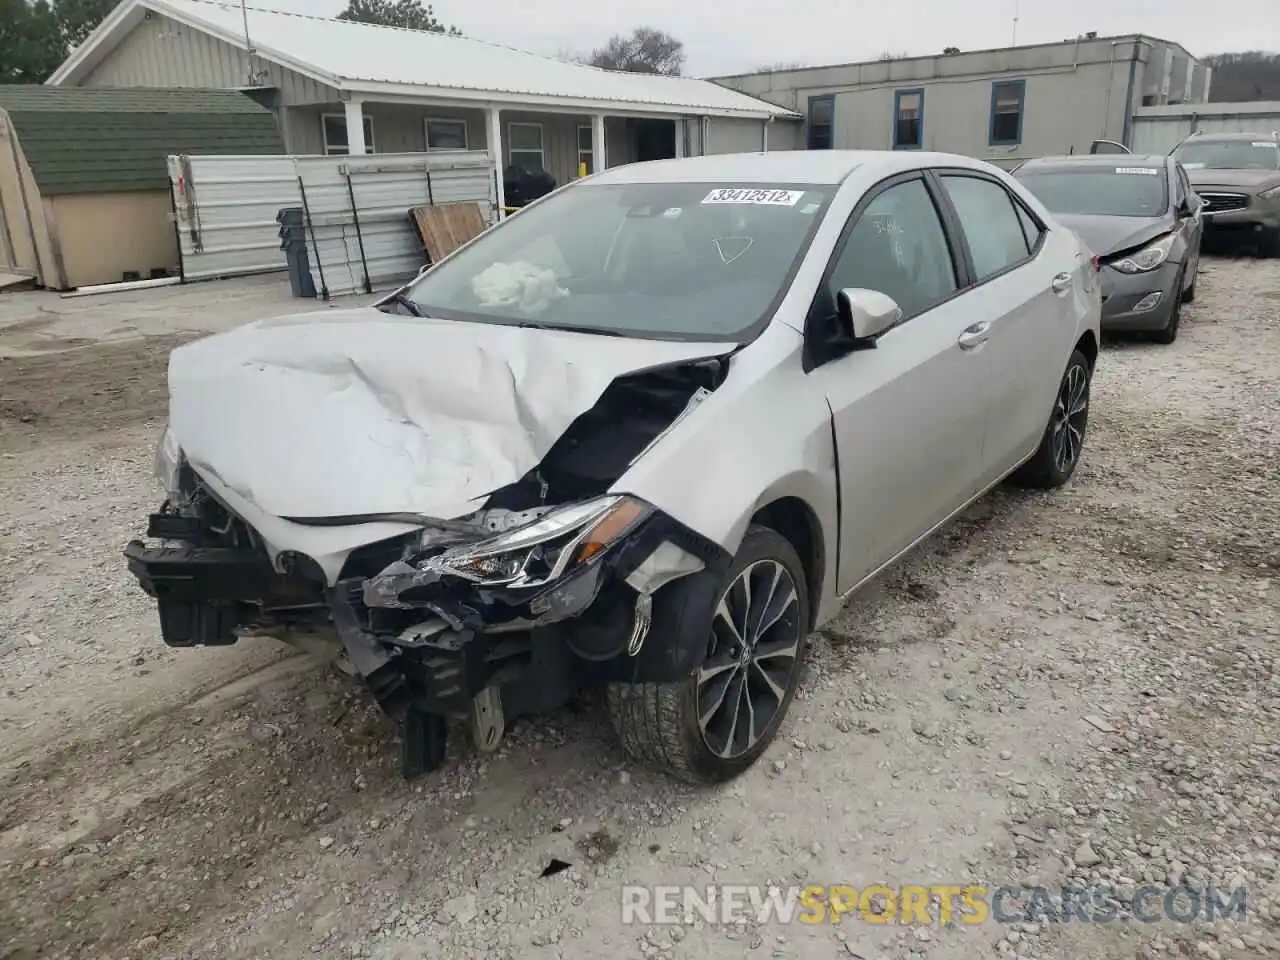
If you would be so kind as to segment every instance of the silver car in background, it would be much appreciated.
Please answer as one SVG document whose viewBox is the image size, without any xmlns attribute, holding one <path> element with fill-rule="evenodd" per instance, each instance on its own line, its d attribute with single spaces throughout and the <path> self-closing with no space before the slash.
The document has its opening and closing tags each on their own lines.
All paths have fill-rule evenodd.
<svg viewBox="0 0 1280 960">
<path fill-rule="evenodd" d="M 1182 304 L 1194 301 L 1203 231 L 1200 200 L 1177 161 L 1166 155 L 1111 155 L 1053 157 L 1030 160 L 1016 168 L 1015 177 L 1051 211 L 1058 222 L 1075 231 L 1099 259 L 1103 299 L 1102 330 L 1113 332 L 1145 332 L 1156 342 L 1171 344 L 1178 335 Z"/>
<path fill-rule="evenodd" d="M 332 653 L 401 724 L 405 776 L 439 765 L 451 722 L 463 723 L 479 750 L 495 749 L 510 718 L 560 705 L 585 686 L 603 689 L 618 735 L 629 754 L 691 781 L 725 781 L 753 764 L 777 732 L 799 683 L 809 633 L 838 614 L 844 598 L 1007 476 L 1037 489 L 1064 485 L 1080 460 L 1099 336 L 1100 288 L 1089 254 L 1034 196 L 997 168 L 965 157 L 929 153 L 812 151 L 704 157 L 621 166 L 559 188 L 483 234 L 377 305 L 266 320 L 175 349 L 169 365 L 170 420 L 156 459 L 166 500 L 125 554 L 131 571 L 157 603 L 165 643 L 192 648 L 261 635 Z"/>
</svg>

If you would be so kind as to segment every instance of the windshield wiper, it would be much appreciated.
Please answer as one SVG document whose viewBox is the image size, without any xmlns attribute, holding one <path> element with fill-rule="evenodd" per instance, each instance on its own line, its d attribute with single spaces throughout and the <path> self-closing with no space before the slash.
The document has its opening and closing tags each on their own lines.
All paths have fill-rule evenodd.
<svg viewBox="0 0 1280 960">
<path fill-rule="evenodd" d="M 390 296 L 390 302 L 393 302 L 403 307 L 416 317 L 425 317 L 420 307 L 402 291 L 397 291 Z"/>
<path fill-rule="evenodd" d="M 513 325 L 523 328 L 543 330 L 551 330 L 617 337 L 627 337 L 625 333 L 614 329 L 586 326 L 555 324 L 529 320 L 520 320 Z"/>
</svg>

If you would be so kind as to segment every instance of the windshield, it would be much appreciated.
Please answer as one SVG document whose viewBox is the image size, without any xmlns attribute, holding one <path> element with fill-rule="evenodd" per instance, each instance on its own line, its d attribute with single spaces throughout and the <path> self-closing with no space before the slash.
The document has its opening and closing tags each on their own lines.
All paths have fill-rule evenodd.
<svg viewBox="0 0 1280 960">
<path fill-rule="evenodd" d="M 424 315 L 453 319 L 534 325 L 647 338 L 736 341 L 770 314 L 785 291 L 835 188 L 830 186 L 687 183 L 589 184 L 567 188 L 512 218 L 428 272 L 404 292 Z"/>
<path fill-rule="evenodd" d="M 1210 141 L 1201 140 L 1182 144 L 1174 153 L 1175 158 L 1188 170 L 1201 169 L 1234 170 L 1254 169 L 1259 170 L 1280 170 L 1280 144 L 1267 141 L 1228 140 Z"/>
<path fill-rule="evenodd" d="M 1016 176 L 1052 213 L 1063 214 L 1117 216 L 1153 218 L 1163 215 L 1168 207 L 1167 178 L 1163 169 L 1156 167 L 1095 165 L 1091 164 L 1073 169 L 1021 169 Z"/>
</svg>

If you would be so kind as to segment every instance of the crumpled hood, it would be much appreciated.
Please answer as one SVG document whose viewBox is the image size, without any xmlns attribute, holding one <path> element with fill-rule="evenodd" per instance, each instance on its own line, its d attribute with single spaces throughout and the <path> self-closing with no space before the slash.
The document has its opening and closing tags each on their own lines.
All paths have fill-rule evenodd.
<svg viewBox="0 0 1280 960">
<path fill-rule="evenodd" d="M 1121 217 L 1096 215 L 1055 214 L 1055 219 L 1063 226 L 1077 233 L 1095 256 L 1104 257 L 1120 251 L 1130 250 L 1173 230 L 1173 224 L 1170 218 Z"/>
<path fill-rule="evenodd" d="M 449 519 L 475 511 L 485 495 L 522 477 L 538 463 L 578 416 L 590 409 L 615 377 L 650 367 L 728 353 L 735 344 L 668 342 L 392 315 L 370 308 L 326 311 L 259 322 L 179 347 L 169 363 L 170 428 L 193 467 L 273 516 L 304 519 L 410 513 Z"/>
<path fill-rule="evenodd" d="M 1280 171 L 1272 171 L 1252 169 L 1236 170 L 1201 168 L 1186 169 L 1193 187 L 1209 189 L 1215 187 L 1222 187 L 1251 192 L 1275 185 L 1280 185 Z"/>
</svg>

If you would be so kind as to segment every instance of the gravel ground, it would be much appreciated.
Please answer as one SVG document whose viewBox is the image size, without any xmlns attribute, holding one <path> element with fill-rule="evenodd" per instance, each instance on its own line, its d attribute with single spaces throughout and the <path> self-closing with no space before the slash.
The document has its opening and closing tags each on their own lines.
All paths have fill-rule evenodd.
<svg viewBox="0 0 1280 960">
<path fill-rule="evenodd" d="M 170 651 L 159 642 L 153 608 L 127 578 L 119 552 L 152 507 L 151 453 L 163 411 L 164 354 L 183 333 L 59 347 L 51 336 L 0 365 L 0 958 L 286 957 L 459 958 L 777 957 L 924 960 L 1280 956 L 1280 600 L 1275 582 L 1280 565 L 1280 263 L 1208 259 L 1176 345 L 1112 344 L 1100 357 L 1085 459 L 1071 486 L 1050 496 L 999 490 L 860 597 L 816 641 L 804 687 L 781 738 L 756 768 L 720 791 L 688 790 L 626 763 L 596 702 L 516 725 L 501 752 L 486 759 L 456 751 L 443 770 L 411 786 L 397 779 L 395 732 L 348 681 L 266 641 L 216 650 Z M 1247 918 L 1213 922 L 997 923 L 911 927 L 846 919 L 842 924 L 623 925 L 622 884 L 871 884 L 1112 885 L 1122 900 L 1142 884 L 1248 890 Z M 553 859 L 570 866 L 543 878 Z"/>
</svg>

